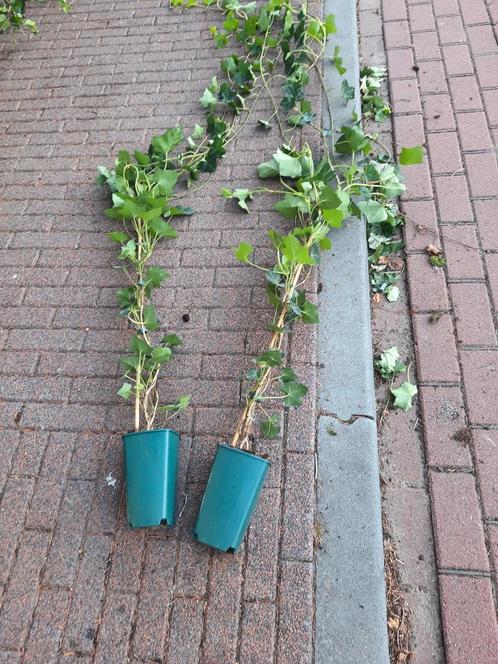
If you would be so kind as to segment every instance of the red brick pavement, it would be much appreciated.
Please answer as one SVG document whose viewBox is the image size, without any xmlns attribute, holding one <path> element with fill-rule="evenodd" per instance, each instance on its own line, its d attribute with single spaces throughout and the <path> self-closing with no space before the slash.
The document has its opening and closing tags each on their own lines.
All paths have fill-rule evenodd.
<svg viewBox="0 0 498 664">
<path fill-rule="evenodd" d="M 361 6 L 371 18 L 362 17 L 362 25 L 372 26 L 366 43 L 382 48 L 383 35 L 387 55 L 396 147 L 424 143 L 427 157 L 423 165 L 406 171 L 408 190 L 402 206 L 411 219 L 406 229 L 408 274 L 426 456 L 439 583 L 446 664 L 490 664 L 498 662 L 497 590 L 498 538 L 498 367 L 497 322 L 498 294 L 498 168 L 497 164 L 498 110 L 498 2 L 492 0 L 383 0 L 380 14 L 366 3 Z M 439 272 L 429 267 L 425 248 L 429 243 L 442 247 L 448 266 Z M 441 313 L 437 322 L 430 322 L 433 311 Z M 451 422 L 450 412 L 455 413 L 455 423 Z"/>
<path fill-rule="evenodd" d="M 267 228 L 278 221 L 268 199 L 255 202 L 253 214 L 247 215 L 219 196 L 220 185 L 254 184 L 255 165 L 278 144 L 277 136 L 260 134 L 256 142 L 250 123 L 193 206 L 200 209 L 193 217 L 179 222 L 180 236 L 157 251 L 156 260 L 172 272 L 171 282 L 157 295 L 163 326 L 177 331 L 185 341 L 179 356 L 165 371 L 160 387 L 169 397 L 190 391 L 194 406 L 174 425 L 182 432 L 181 490 L 189 495 L 177 528 L 145 533 L 128 531 L 124 516 L 120 433 L 132 427 L 130 408 L 117 402 L 118 357 L 126 347 L 129 333 L 117 318 L 114 293 L 122 278 L 113 266 L 117 257 L 103 233 L 114 226 L 103 215 L 109 195 L 94 184 L 97 164 L 111 164 L 118 148 L 145 147 L 153 134 L 179 122 L 191 126 L 201 118 L 197 100 L 218 67 L 220 53 L 213 48 L 208 29 L 214 18 L 209 13 L 171 11 L 162 0 L 79 0 L 64 18 L 51 2 L 32 10 L 40 15 L 40 35 L 30 41 L 20 38 L 14 51 L 5 35 L 0 42 L 0 129 L 3 209 L 0 214 L 0 274 L 3 311 L 0 332 L 0 595 L 0 663 L 122 664 L 126 661 L 177 664 L 306 664 L 312 660 L 315 399 L 285 423 L 286 438 L 264 446 L 274 463 L 244 549 L 235 557 L 218 555 L 192 541 L 191 530 L 216 444 L 231 433 L 238 410 L 242 372 L 265 340 L 260 325 L 267 313 L 264 292 L 255 273 L 237 265 L 230 249 L 242 239 L 252 241 L 264 261 L 267 256 Z M 297 334 L 288 346 L 297 370 L 305 376 L 314 395 L 314 340 Z M 117 480 L 115 488 L 105 481 L 109 474 Z"/>
</svg>

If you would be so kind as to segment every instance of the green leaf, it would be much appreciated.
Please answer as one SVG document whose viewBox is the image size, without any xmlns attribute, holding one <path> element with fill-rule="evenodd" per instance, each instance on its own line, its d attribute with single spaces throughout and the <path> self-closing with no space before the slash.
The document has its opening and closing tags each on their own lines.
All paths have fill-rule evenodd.
<svg viewBox="0 0 498 664">
<path fill-rule="evenodd" d="M 302 166 L 299 159 L 285 153 L 280 149 L 273 155 L 273 159 L 277 165 L 280 176 L 295 178 L 300 177 L 302 173 Z"/>
<path fill-rule="evenodd" d="M 182 343 L 181 339 L 175 334 L 166 334 L 168 335 L 164 335 L 162 339 L 162 343 L 167 345 L 171 347 L 175 347 L 181 345 Z"/>
<path fill-rule="evenodd" d="M 395 285 L 391 285 L 386 291 L 386 297 L 389 302 L 395 302 L 398 300 L 400 293 L 399 288 Z"/>
<path fill-rule="evenodd" d="M 382 222 L 386 220 L 388 215 L 384 205 L 374 200 L 371 199 L 367 201 L 359 201 L 357 205 L 360 211 L 366 218 L 369 224 L 377 224 Z"/>
<path fill-rule="evenodd" d="M 413 404 L 412 401 L 413 397 L 419 392 L 416 386 L 406 381 L 401 384 L 400 387 L 391 389 L 391 392 L 395 398 L 394 405 L 395 408 L 398 408 L 406 412 L 410 410 Z"/>
<path fill-rule="evenodd" d="M 177 232 L 171 225 L 160 218 L 156 218 L 150 222 L 150 228 L 157 236 L 161 237 L 176 238 L 178 234 Z"/>
<path fill-rule="evenodd" d="M 234 253 L 236 258 L 241 262 L 247 262 L 249 258 L 252 254 L 254 250 L 253 246 L 249 243 L 243 242 L 238 245 L 238 246 Z"/>
<path fill-rule="evenodd" d="M 293 235 L 287 235 L 285 238 L 281 248 L 283 254 L 288 261 L 305 265 L 313 265 L 317 263 L 310 255 L 308 249 Z"/>
<path fill-rule="evenodd" d="M 339 209 L 323 209 L 322 212 L 323 217 L 327 224 L 332 228 L 341 228 L 344 218 L 344 213 Z"/>
<path fill-rule="evenodd" d="M 160 325 L 155 312 L 153 305 L 149 304 L 144 307 L 143 315 L 144 324 L 148 331 L 153 331 L 158 329 Z"/>
<path fill-rule="evenodd" d="M 232 192 L 231 197 L 237 199 L 239 206 L 247 212 L 249 212 L 249 209 L 247 205 L 246 200 L 252 200 L 252 192 L 248 189 L 237 189 Z"/>
<path fill-rule="evenodd" d="M 297 381 L 297 377 L 293 369 L 289 367 L 285 367 L 282 369 L 282 373 L 280 377 L 281 382 L 293 382 Z"/>
<path fill-rule="evenodd" d="M 285 396 L 283 402 L 285 406 L 290 407 L 295 407 L 300 406 L 304 398 L 308 391 L 308 389 L 305 385 L 295 381 L 290 381 L 281 384 L 281 391 Z"/>
<path fill-rule="evenodd" d="M 159 347 L 155 347 L 152 352 L 151 356 L 152 362 L 159 364 L 163 364 L 171 359 L 172 353 L 171 348 Z"/>
<path fill-rule="evenodd" d="M 209 88 L 205 88 L 204 92 L 199 101 L 200 101 L 201 106 L 205 109 L 211 110 L 214 109 L 217 103 L 217 98 Z"/>
<path fill-rule="evenodd" d="M 258 176 L 263 179 L 274 177 L 278 176 L 279 170 L 277 163 L 272 159 L 268 161 L 259 164 L 257 168 Z"/>
<path fill-rule="evenodd" d="M 264 352 L 258 357 L 254 360 L 260 365 L 265 365 L 270 367 L 281 366 L 283 359 L 283 355 L 282 351 L 276 350 L 268 350 Z"/>
<path fill-rule="evenodd" d="M 279 435 L 280 431 L 279 418 L 275 415 L 273 415 L 262 422 L 260 428 L 261 435 L 266 438 L 273 439 Z"/>
<path fill-rule="evenodd" d="M 298 196 L 291 194 L 286 194 L 283 199 L 279 201 L 274 205 L 274 209 L 280 212 L 286 219 L 293 219 L 297 214 L 299 210 L 305 214 L 309 213 L 309 205 L 307 201 L 304 197 Z"/>
<path fill-rule="evenodd" d="M 169 129 L 161 135 L 153 137 L 151 141 L 151 147 L 154 153 L 164 154 L 166 158 L 170 151 L 180 143 L 183 139 L 183 130 L 179 127 Z"/>
<path fill-rule="evenodd" d="M 179 173 L 174 170 L 162 169 L 158 167 L 149 175 L 149 179 L 157 185 L 157 189 L 162 196 L 170 197 L 172 194 L 175 186 L 178 179 Z"/>
<path fill-rule="evenodd" d="M 400 358 L 398 348 L 394 346 L 382 352 L 379 358 L 375 362 L 375 367 L 383 378 L 386 380 L 390 380 L 397 375 L 406 371 L 406 365 L 400 361 Z"/>
<path fill-rule="evenodd" d="M 168 272 L 162 268 L 156 267 L 149 267 L 146 272 L 145 278 L 154 288 L 158 288 L 162 283 L 166 279 L 170 276 Z"/>
<path fill-rule="evenodd" d="M 416 146 L 409 148 L 403 147 L 400 153 L 399 158 L 399 163 L 402 165 L 414 165 L 422 163 L 424 159 L 424 155 L 422 146 Z"/>
<path fill-rule="evenodd" d="M 192 138 L 197 139 L 202 138 L 205 134 L 205 128 L 200 125 L 196 123 L 193 130 L 192 134 Z"/>
<path fill-rule="evenodd" d="M 325 28 L 327 35 L 331 34 L 336 33 L 337 30 L 335 22 L 335 16 L 331 14 L 332 15 L 327 15 L 324 22 Z"/>
<path fill-rule="evenodd" d="M 120 231 L 114 231 L 107 233 L 107 235 L 113 242 L 119 243 L 117 244 L 122 244 L 126 243 L 129 238 L 128 234 L 124 232 Z"/>
<path fill-rule="evenodd" d="M 122 398 L 127 399 L 131 396 L 132 392 L 132 386 L 129 382 L 124 382 L 120 389 L 117 391 L 117 395 L 121 396 Z"/>
<path fill-rule="evenodd" d="M 156 409 L 160 412 L 170 412 L 177 413 L 181 412 L 187 408 L 190 402 L 190 395 L 181 395 L 175 404 L 161 405 Z"/>
<path fill-rule="evenodd" d="M 341 89 L 343 97 L 345 101 L 349 101 L 354 99 L 355 97 L 355 88 L 349 84 L 347 80 L 345 78 L 342 82 Z"/>
<path fill-rule="evenodd" d="M 330 238 L 326 237 L 324 237 L 319 241 L 319 245 L 321 250 L 330 250 L 332 247 L 332 242 Z"/>
<path fill-rule="evenodd" d="M 136 244 L 134 240 L 130 239 L 122 248 L 120 253 L 118 257 L 122 260 L 129 259 L 127 260 L 134 261 L 136 258 Z"/>
</svg>

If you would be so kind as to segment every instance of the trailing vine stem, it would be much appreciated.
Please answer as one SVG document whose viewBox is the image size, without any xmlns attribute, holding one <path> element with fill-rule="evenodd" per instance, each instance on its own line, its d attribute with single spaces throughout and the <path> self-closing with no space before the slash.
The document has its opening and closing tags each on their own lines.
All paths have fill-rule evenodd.
<svg viewBox="0 0 498 664">
<path fill-rule="evenodd" d="M 252 441 L 251 431 L 256 412 L 259 408 L 266 417 L 261 426 L 261 434 L 269 439 L 279 434 L 278 416 L 270 413 L 262 404 L 269 401 L 280 402 L 289 407 L 299 406 L 307 392 L 307 387 L 300 382 L 291 367 L 284 367 L 283 339 L 297 319 L 305 323 L 317 323 L 318 315 L 317 306 L 308 300 L 300 282 L 304 267 L 318 265 L 321 251 L 331 249 L 331 242 L 327 235 L 330 228 L 339 228 L 347 216 L 367 220 L 371 242 L 373 228 L 383 249 L 385 231 L 399 224 L 402 218 L 395 200 L 405 189 L 399 169 L 392 163 L 388 154 L 375 155 L 370 137 L 362 131 L 358 118 L 353 115 L 353 124 L 335 131 L 330 101 L 321 69 L 325 44 L 322 40 L 318 54 L 306 46 L 306 39 L 321 34 L 325 38 L 336 29 L 332 18 L 327 16 L 324 22 L 302 20 L 302 34 L 292 35 L 301 43 L 291 51 L 282 48 L 283 64 L 286 75 L 280 106 L 285 112 L 285 118 L 281 118 L 279 107 L 263 75 L 263 81 L 274 110 L 271 119 L 275 118 L 284 143 L 271 159 L 257 167 L 261 178 L 279 178 L 285 190 L 276 192 L 281 198 L 274 206 L 291 224 L 287 235 L 271 230 L 269 235 L 277 253 L 277 261 L 272 269 L 258 265 L 251 259 L 254 249 L 249 243 L 241 242 L 235 253 L 238 260 L 266 272 L 268 297 L 275 311 L 271 337 L 265 351 L 253 360 L 255 365 L 245 376 L 250 382 L 245 403 L 231 441 L 232 446 L 249 449 Z M 292 90 L 295 78 L 312 69 L 316 72 L 324 94 L 330 119 L 330 129 L 324 131 L 314 123 L 311 104 L 305 101 L 303 80 Z M 322 135 L 323 158 L 315 164 L 311 149 L 306 142 L 300 151 L 294 148 L 292 139 L 286 140 L 288 129 L 282 128 L 286 121 L 293 129 L 307 125 Z M 223 190 L 223 196 L 236 200 L 241 208 L 249 212 L 248 204 L 256 194 L 269 188 Z M 402 149 L 410 155 L 403 163 L 420 163 L 421 148 Z M 336 48 L 333 62 L 342 77 L 346 72 Z M 278 382 L 281 395 L 268 395 L 268 391 Z M 342 88 L 349 98 L 354 88 L 344 81 Z M 268 2 L 259 15 L 270 6 L 275 7 L 276 2 Z M 307 15 L 304 6 L 300 13 L 301 19 Z M 303 57 L 296 65 L 296 53 Z M 195 4 L 195 0 L 186 0 L 189 5 Z M 238 3 L 230 2 L 231 9 Z M 290 109 L 297 115 L 289 116 Z"/>
</svg>

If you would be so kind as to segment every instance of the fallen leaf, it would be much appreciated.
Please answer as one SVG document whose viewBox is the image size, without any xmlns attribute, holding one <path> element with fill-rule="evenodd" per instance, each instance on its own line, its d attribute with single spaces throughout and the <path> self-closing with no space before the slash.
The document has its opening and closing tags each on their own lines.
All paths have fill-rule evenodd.
<svg viewBox="0 0 498 664">
<path fill-rule="evenodd" d="M 399 618 L 395 617 L 390 617 L 388 621 L 388 625 L 390 628 L 391 629 L 398 629 L 400 622 Z"/>
<path fill-rule="evenodd" d="M 429 254 L 437 256 L 437 255 L 441 254 L 441 249 L 439 249 L 433 245 L 431 244 L 429 244 L 426 248 L 426 250 Z"/>
<path fill-rule="evenodd" d="M 377 262 L 380 265 L 386 265 L 388 264 L 390 260 L 388 256 L 380 256 Z"/>
<path fill-rule="evenodd" d="M 381 301 L 381 295 L 380 293 L 376 293 L 372 296 L 372 300 L 374 304 L 378 305 Z"/>
</svg>

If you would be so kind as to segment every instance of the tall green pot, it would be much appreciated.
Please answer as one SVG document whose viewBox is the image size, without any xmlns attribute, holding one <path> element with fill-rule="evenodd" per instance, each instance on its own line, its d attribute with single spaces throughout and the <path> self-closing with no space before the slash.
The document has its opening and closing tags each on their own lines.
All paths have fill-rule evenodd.
<svg viewBox="0 0 498 664">
<path fill-rule="evenodd" d="M 140 528 L 158 526 L 163 524 L 171 526 L 175 523 L 176 492 L 180 438 L 176 430 L 160 429 L 129 433 L 123 436 L 125 477 L 127 506 L 127 519 L 131 528 Z"/>
<path fill-rule="evenodd" d="M 271 463 L 261 457 L 221 443 L 218 447 L 200 508 L 199 514 L 194 529 L 194 537 L 200 542 L 225 552 L 235 552 L 241 545 Z"/>
</svg>

